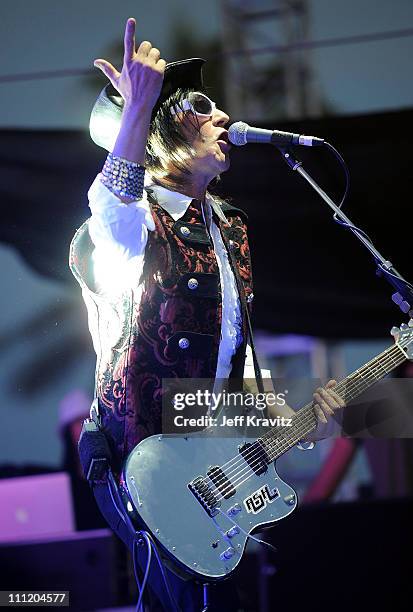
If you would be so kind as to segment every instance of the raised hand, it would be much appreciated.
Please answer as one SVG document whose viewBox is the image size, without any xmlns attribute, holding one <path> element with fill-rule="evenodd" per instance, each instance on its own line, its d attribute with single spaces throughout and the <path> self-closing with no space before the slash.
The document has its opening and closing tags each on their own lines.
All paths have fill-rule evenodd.
<svg viewBox="0 0 413 612">
<path fill-rule="evenodd" d="M 135 36 L 136 22 L 134 18 L 129 18 L 126 24 L 124 38 L 124 55 L 121 73 L 109 62 L 103 59 L 96 59 L 93 64 L 102 71 L 125 100 L 125 109 L 141 111 L 146 110 L 152 110 L 159 96 L 162 87 L 164 72 L 166 64 L 165 60 L 160 58 L 160 51 L 147 41 L 141 43 L 137 51 L 135 51 Z"/>
</svg>

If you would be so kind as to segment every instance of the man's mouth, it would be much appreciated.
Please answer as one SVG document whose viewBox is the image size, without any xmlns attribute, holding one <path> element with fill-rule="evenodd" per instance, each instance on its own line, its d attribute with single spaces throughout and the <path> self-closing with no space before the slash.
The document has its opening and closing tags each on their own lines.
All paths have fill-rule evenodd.
<svg viewBox="0 0 413 612">
<path fill-rule="evenodd" d="M 231 149 L 231 145 L 228 140 L 228 131 L 224 131 L 217 140 L 218 144 L 219 144 L 221 149 L 225 152 L 227 152 Z"/>
</svg>

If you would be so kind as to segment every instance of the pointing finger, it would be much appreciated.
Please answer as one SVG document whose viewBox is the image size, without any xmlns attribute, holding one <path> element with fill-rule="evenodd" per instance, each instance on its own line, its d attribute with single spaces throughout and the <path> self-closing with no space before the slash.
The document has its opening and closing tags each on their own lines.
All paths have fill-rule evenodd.
<svg viewBox="0 0 413 612">
<path fill-rule="evenodd" d="M 124 39 L 124 62 L 128 62 L 132 59 L 135 52 L 135 29 L 136 23 L 134 18 L 129 18 L 126 23 Z"/>
</svg>

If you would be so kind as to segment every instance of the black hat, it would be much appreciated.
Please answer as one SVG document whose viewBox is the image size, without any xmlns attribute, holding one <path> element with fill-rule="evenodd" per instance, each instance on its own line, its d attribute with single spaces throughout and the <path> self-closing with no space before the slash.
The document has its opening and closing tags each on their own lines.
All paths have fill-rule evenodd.
<svg viewBox="0 0 413 612">
<path fill-rule="evenodd" d="M 119 130 L 124 100 L 112 85 L 108 84 L 100 93 L 92 109 L 89 127 L 92 140 L 98 145 L 109 151 L 112 150 Z M 152 119 L 165 100 L 179 88 L 187 88 L 197 90 L 203 90 L 202 68 L 205 60 L 198 58 L 192 58 L 167 64 L 165 68 L 164 77 L 161 91 L 152 113 Z"/>
</svg>

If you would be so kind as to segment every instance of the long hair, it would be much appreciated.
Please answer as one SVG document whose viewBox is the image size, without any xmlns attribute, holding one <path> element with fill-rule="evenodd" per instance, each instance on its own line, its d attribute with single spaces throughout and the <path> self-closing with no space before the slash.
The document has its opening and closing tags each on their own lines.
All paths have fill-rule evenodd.
<svg viewBox="0 0 413 612">
<path fill-rule="evenodd" d="M 175 118 L 171 111 L 175 107 L 181 107 L 182 102 L 192 89 L 185 89 L 179 88 L 162 104 L 151 123 L 146 150 L 146 157 L 145 164 L 154 181 L 161 183 L 167 178 L 167 182 L 182 188 L 191 174 L 189 161 L 195 157 L 195 152 L 185 136 L 180 123 Z M 200 126 L 197 116 L 193 114 L 191 123 L 193 130 L 193 134 L 200 133 Z"/>
</svg>

